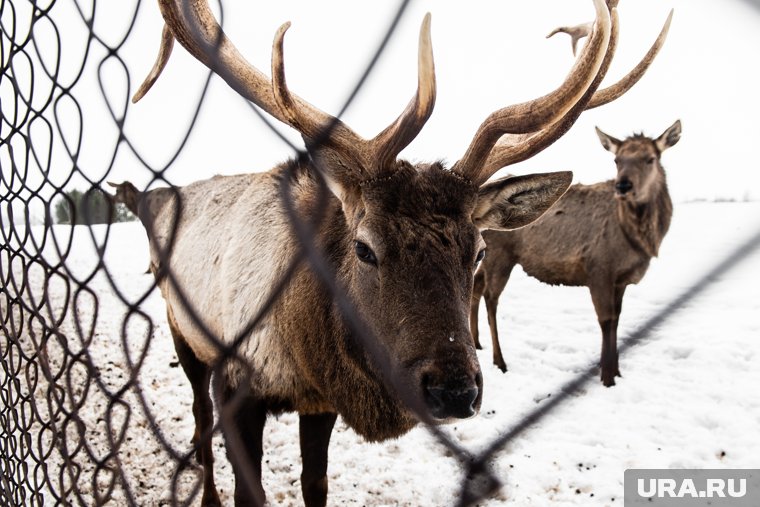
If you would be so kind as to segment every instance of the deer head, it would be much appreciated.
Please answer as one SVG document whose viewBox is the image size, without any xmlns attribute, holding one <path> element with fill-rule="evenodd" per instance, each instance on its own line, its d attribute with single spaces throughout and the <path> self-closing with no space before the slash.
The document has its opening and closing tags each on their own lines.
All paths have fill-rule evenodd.
<svg viewBox="0 0 760 507">
<path fill-rule="evenodd" d="M 648 202 L 654 191 L 659 189 L 664 180 L 664 172 L 660 162 L 661 154 L 668 148 L 673 146 L 680 140 L 682 123 L 678 120 L 657 138 L 650 138 L 641 134 L 636 134 L 621 141 L 603 132 L 597 126 L 596 130 L 603 147 L 615 155 L 615 162 L 617 169 L 617 175 L 615 183 L 615 196 L 620 200 L 628 200 L 641 203 Z"/>
</svg>

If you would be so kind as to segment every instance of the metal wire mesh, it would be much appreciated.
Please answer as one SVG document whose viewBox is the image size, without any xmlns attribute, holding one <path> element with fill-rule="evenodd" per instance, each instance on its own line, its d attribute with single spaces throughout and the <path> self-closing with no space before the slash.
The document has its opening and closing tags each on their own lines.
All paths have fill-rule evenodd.
<svg viewBox="0 0 760 507">
<path fill-rule="evenodd" d="M 126 99 L 117 110 L 107 101 L 116 139 L 105 162 L 96 167 L 83 165 L 79 156 L 88 117 L 76 92 L 86 69 L 96 67 L 99 76 L 106 64 L 120 67 L 128 88 L 131 76 L 119 52 L 131 33 L 141 2 L 134 2 L 126 31 L 112 43 L 96 30 L 94 20 L 101 3 L 69 4 L 86 36 L 70 50 L 53 14 L 63 3 L 8 0 L 1 5 L 2 34 L 0 38 L 2 107 L 0 148 L 2 220 L 0 320 L 2 324 L 0 386 L 0 463 L 2 504 L 7 505 L 79 504 L 85 505 L 158 503 L 187 504 L 198 501 L 203 476 L 193 457 L 199 444 L 189 447 L 165 431 L 165 415 L 155 411 L 145 383 L 169 384 L 177 371 L 156 364 L 149 351 L 154 340 L 170 340 L 167 331 L 153 325 L 157 317 L 143 310 L 144 301 L 157 297 L 155 283 L 141 283 L 130 293 L 119 282 L 118 253 L 108 251 L 110 224 L 81 228 L 53 226 L 55 204 L 62 201 L 76 209 L 66 190 L 74 178 L 86 181 L 90 191 L 103 191 L 119 150 L 130 150 L 153 175 L 155 183 L 172 185 L 164 176 L 190 135 L 206 92 L 194 106 L 196 112 L 176 153 L 164 167 L 152 167 L 133 150 L 122 126 L 128 110 Z M 490 474 L 488 462 L 531 424 L 548 415 L 582 385 L 596 378 L 596 369 L 589 369 L 560 389 L 560 393 L 475 456 L 435 426 L 427 427 L 466 470 L 458 504 L 471 505 L 495 493 L 503 479 Z M 314 222 L 305 222 L 287 205 L 292 201 L 286 184 L 283 198 L 301 246 L 258 314 L 240 336 L 246 335 L 274 304 L 300 262 L 308 262 L 331 292 L 364 347 L 378 354 L 378 363 L 388 366 L 348 298 L 335 283 L 334 275 L 314 244 Z M 758 235 L 643 326 L 620 349 L 621 354 L 703 289 L 720 273 L 737 264 L 760 243 Z M 386 35 L 346 103 L 346 108 L 364 82 L 408 5 L 402 1 Z M 90 265 L 71 255 L 74 241 L 90 241 L 99 261 Z M 123 309 L 121 321 L 109 322 L 98 312 L 107 297 L 115 298 Z M 52 167 L 54 138 L 65 153 L 66 167 Z M 142 463 L 169 463 L 169 474 L 156 474 Z M 245 364 L 235 345 L 224 348 L 227 359 Z M 213 434 L 217 436 L 226 421 L 224 412 Z M 100 92 L 104 97 L 110 92 L 99 77 Z M 95 221 L 85 206 L 83 222 Z M 394 388 L 403 397 L 403 385 Z M 296 150 L 293 159 L 305 156 Z M 201 442 L 213 436 L 201 435 Z M 327 199 L 325 187 L 320 198 Z"/>
</svg>

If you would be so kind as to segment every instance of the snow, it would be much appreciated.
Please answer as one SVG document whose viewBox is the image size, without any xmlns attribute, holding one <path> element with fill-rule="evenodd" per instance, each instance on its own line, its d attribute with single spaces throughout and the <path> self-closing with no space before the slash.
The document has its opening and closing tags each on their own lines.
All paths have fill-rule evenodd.
<svg viewBox="0 0 760 507">
<path fill-rule="evenodd" d="M 756 468 L 760 445 L 757 430 L 760 420 L 760 370 L 754 362 L 760 355 L 760 287 L 760 251 L 756 247 L 745 261 L 711 280 L 711 286 L 671 314 L 638 344 L 621 356 L 622 377 L 615 388 L 604 388 L 596 376 L 545 417 L 526 428 L 488 463 L 505 485 L 497 495 L 479 505 L 554 505 L 613 506 L 622 503 L 623 473 L 627 468 Z M 73 284 L 69 302 L 76 311 L 67 313 L 60 328 L 73 350 L 85 350 L 100 383 L 84 390 L 88 369 L 76 365 L 62 383 L 67 393 L 67 408 L 79 405 L 79 425 L 63 424 L 69 449 L 87 441 L 74 460 L 84 468 L 77 482 L 86 503 L 92 504 L 92 482 L 102 491 L 114 478 L 91 463 L 99 459 L 122 468 L 130 493 L 117 480 L 113 494 L 118 506 L 128 494 L 139 505 L 168 505 L 177 459 L 187 458 L 193 429 L 191 391 L 176 358 L 164 314 L 166 307 L 145 271 L 148 263 L 146 237 L 139 223 L 127 223 L 105 228 L 74 227 L 53 227 L 72 279 L 86 281 L 86 290 L 77 292 Z M 480 415 L 443 428 L 445 432 L 474 454 L 521 422 L 523 417 L 559 395 L 561 387 L 598 361 L 600 334 L 587 289 L 545 286 L 516 269 L 501 299 L 498 317 L 508 374 L 492 366 L 485 311 L 481 311 L 480 329 L 485 349 L 478 354 L 484 371 L 484 399 Z M 328 505 L 419 506 L 454 504 L 464 473 L 458 461 L 421 426 L 399 439 L 378 444 L 365 443 L 339 420 L 330 447 Z M 671 230 L 643 282 L 627 290 L 619 335 L 629 337 L 674 298 L 689 290 L 700 277 L 760 229 L 760 203 L 698 203 L 677 203 Z M 264 486 L 272 505 L 301 505 L 297 416 L 288 414 L 269 420 L 265 433 Z M 233 479 L 220 436 L 215 441 L 217 484 L 224 504 L 232 504 Z M 53 276 L 47 286 L 51 299 L 48 322 L 62 315 L 66 297 L 63 278 Z M 47 348 L 52 372 L 61 371 L 61 344 L 52 339 Z M 198 471 L 186 470 L 178 481 L 181 497 L 188 495 Z M 111 278 L 99 269 L 96 245 L 104 245 L 104 260 Z M 49 264 L 61 260 L 50 240 L 44 252 Z M 143 362 L 132 384 L 128 364 Z M 154 420 L 165 448 L 152 431 L 145 412 Z M 61 462 L 55 452 L 47 461 L 50 468 Z M 43 400 L 46 382 L 39 382 L 38 403 Z M 32 269 L 31 279 L 41 285 L 41 272 Z M 120 443 L 109 456 L 109 437 Z M 119 337 L 126 319 L 127 344 Z M 129 319 L 127 303 L 138 303 Z M 124 403 L 109 403 L 110 396 L 120 396 Z M 78 338 L 77 322 L 85 339 Z"/>
</svg>

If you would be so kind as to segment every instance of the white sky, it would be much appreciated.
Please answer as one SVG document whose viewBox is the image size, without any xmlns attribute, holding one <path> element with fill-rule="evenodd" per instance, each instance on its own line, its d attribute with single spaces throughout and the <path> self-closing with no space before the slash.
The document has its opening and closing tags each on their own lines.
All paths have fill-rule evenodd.
<svg viewBox="0 0 760 507">
<path fill-rule="evenodd" d="M 663 157 L 675 201 L 699 198 L 760 198 L 760 177 L 753 149 L 760 134 L 759 67 L 754 63 L 760 46 L 760 11 L 744 1 L 676 0 L 621 0 L 621 40 L 607 85 L 634 66 L 656 37 L 671 7 L 676 12 L 666 45 L 647 75 L 626 96 L 602 108 L 587 112 L 564 138 L 533 159 L 508 169 L 516 174 L 573 169 L 576 181 L 588 183 L 613 177 L 612 155 L 602 149 L 593 130 L 596 125 L 617 138 L 641 131 L 655 137 L 679 118 L 683 121 L 683 140 Z M 446 159 L 450 164 L 461 156 L 480 122 L 495 108 L 540 96 L 559 84 L 574 62 L 567 37 L 543 38 L 553 27 L 589 21 L 594 15 L 591 0 L 559 1 L 480 0 L 466 3 L 450 0 L 419 0 L 412 2 L 389 46 L 367 84 L 347 113 L 345 121 L 364 137 L 372 137 L 396 117 L 414 93 L 418 29 L 424 13 L 430 10 L 438 89 L 435 111 L 423 131 L 401 155 L 412 160 Z M 225 2 L 225 29 L 244 55 L 268 74 L 272 35 L 283 21 L 293 21 L 285 45 L 288 82 L 294 91 L 325 111 L 336 113 L 359 76 L 393 16 L 399 2 L 378 2 L 281 0 L 277 2 Z M 291 155 L 290 149 L 273 136 L 242 100 L 216 77 L 189 142 L 167 175 L 175 185 L 215 175 L 266 170 Z M 153 90 L 139 104 L 129 107 L 124 130 L 140 156 L 155 169 L 167 164 L 183 138 L 205 79 L 205 70 L 178 45 L 169 64 Z M 109 168 L 117 134 L 98 86 L 98 66 L 106 52 L 95 43 L 89 63 L 73 92 L 85 115 L 79 165 L 90 177 L 101 177 Z M 111 58 L 99 70 L 108 96 L 119 112 L 155 60 L 162 22 L 156 4 L 142 1 L 133 32 L 119 52 L 131 71 L 128 91 L 123 69 Z M 71 3 L 60 1 L 53 10 L 63 42 L 61 79 L 71 81 L 85 41 L 83 25 Z M 124 38 L 135 2 L 98 3 L 95 30 L 112 45 Z M 151 174 L 124 145 L 109 172 L 108 180 L 128 179 L 145 186 Z M 75 138 L 79 127 L 78 112 L 65 97 L 56 108 L 67 138 Z M 58 135 L 53 137 L 54 182 L 63 182 L 71 167 Z M 50 25 L 38 24 L 35 35 L 46 61 L 57 53 Z M 7 163 L 6 153 L 1 152 L 0 162 Z M 70 186 L 85 186 L 75 178 Z M 7 104 L 7 87 L 0 87 Z M 35 79 L 40 83 L 43 75 L 37 70 Z"/>
</svg>

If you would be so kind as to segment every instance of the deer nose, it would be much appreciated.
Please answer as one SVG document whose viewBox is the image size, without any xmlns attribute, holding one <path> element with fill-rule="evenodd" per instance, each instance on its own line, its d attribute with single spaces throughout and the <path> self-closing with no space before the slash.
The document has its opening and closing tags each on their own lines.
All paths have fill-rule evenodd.
<svg viewBox="0 0 760 507">
<path fill-rule="evenodd" d="M 627 193 L 633 189 L 633 183 L 629 179 L 625 178 L 617 181 L 615 185 L 615 188 L 618 193 L 623 195 Z"/>
<path fill-rule="evenodd" d="M 472 417 L 476 412 L 476 403 L 479 393 L 478 385 L 472 381 L 456 383 L 440 384 L 427 382 L 424 387 L 425 402 L 430 410 L 431 415 L 437 419 L 458 418 L 462 419 Z"/>
</svg>

